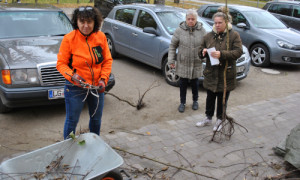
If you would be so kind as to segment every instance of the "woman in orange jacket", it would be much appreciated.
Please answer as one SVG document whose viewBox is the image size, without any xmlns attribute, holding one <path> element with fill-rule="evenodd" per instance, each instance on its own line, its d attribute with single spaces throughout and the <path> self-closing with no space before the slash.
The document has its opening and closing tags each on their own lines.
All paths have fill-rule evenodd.
<svg viewBox="0 0 300 180">
<path fill-rule="evenodd" d="M 90 118 L 89 127 L 90 131 L 99 135 L 100 134 L 101 120 L 104 103 L 104 91 L 111 72 L 112 62 L 113 61 L 110 53 L 105 35 L 99 29 L 102 22 L 102 17 L 99 11 L 95 8 L 89 6 L 76 8 L 71 19 L 74 30 L 64 36 L 59 51 L 57 65 L 57 69 L 66 79 L 66 83 L 64 92 L 65 96 L 66 118 L 64 126 L 64 139 L 66 139 L 71 132 L 75 133 L 76 128 L 80 115 L 86 101 L 88 105 Z M 99 90 L 83 88 L 81 82 L 95 86 L 100 86 Z"/>
</svg>

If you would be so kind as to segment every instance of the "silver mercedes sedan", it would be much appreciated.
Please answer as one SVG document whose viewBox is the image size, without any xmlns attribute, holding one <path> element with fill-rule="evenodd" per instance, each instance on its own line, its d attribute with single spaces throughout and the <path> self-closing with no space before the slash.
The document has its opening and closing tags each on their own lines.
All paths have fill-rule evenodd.
<svg viewBox="0 0 300 180">
<path fill-rule="evenodd" d="M 44 4 L 12 3 L 6 4 L 0 3 L 0 72 L 0 113 L 4 113 L 9 111 L 13 108 L 44 105 L 62 103 L 64 102 L 64 89 L 65 79 L 56 69 L 57 56 L 63 36 L 73 30 L 71 22 L 62 10 L 51 5 Z M 113 87 L 115 82 L 113 74 L 111 74 L 108 84 L 107 91 Z"/>
<path fill-rule="evenodd" d="M 167 64 L 168 51 L 172 36 L 177 27 L 179 26 L 180 22 L 185 21 L 185 12 L 186 10 L 179 8 L 168 6 L 148 4 L 132 4 L 130 5 L 125 5 L 115 6 L 113 9 L 104 20 L 103 26 L 101 30 L 106 34 L 107 40 L 113 57 L 116 57 L 117 54 L 121 54 L 141 62 L 162 70 L 164 76 L 168 84 L 175 86 L 179 86 L 179 77 L 175 75 L 175 70 L 170 68 Z M 240 80 L 246 77 L 248 73 L 250 65 L 250 57 L 247 48 L 243 47 L 243 54 L 237 61 L 237 79 Z M 208 33 L 212 30 L 211 26 L 204 21 L 199 16 L 198 21 L 202 23 Z M 203 77 L 201 77 L 199 81 L 203 81 Z"/>
</svg>

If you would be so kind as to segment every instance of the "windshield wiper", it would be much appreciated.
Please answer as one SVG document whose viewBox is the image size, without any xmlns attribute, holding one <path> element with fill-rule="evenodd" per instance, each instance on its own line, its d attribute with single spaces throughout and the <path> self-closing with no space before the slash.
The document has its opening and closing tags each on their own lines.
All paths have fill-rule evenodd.
<svg viewBox="0 0 300 180">
<path fill-rule="evenodd" d="M 64 36 L 66 34 L 56 34 L 54 35 L 49 35 L 52 36 Z"/>
</svg>

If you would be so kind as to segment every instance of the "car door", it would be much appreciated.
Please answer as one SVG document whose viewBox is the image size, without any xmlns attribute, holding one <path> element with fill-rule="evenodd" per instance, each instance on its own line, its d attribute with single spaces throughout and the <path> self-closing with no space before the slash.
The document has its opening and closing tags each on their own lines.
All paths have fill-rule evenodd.
<svg viewBox="0 0 300 180">
<path fill-rule="evenodd" d="M 112 23 L 112 30 L 114 38 L 114 44 L 117 52 L 121 54 L 123 54 L 127 56 L 132 57 L 131 52 L 131 46 L 130 44 L 132 35 L 132 31 L 135 27 L 132 25 L 136 9 L 132 8 L 122 8 L 117 10 L 116 10 L 114 23 Z"/>
<path fill-rule="evenodd" d="M 238 32 L 241 38 L 244 45 L 246 45 L 248 48 L 249 43 L 250 45 L 249 36 L 250 38 L 249 34 L 251 34 L 251 31 L 249 31 L 250 27 L 250 25 L 247 21 L 247 20 L 244 15 L 240 12 L 236 10 L 232 9 L 229 10 L 232 20 L 233 29 Z M 243 23 L 246 24 L 247 28 L 241 28 L 237 27 L 237 23 L 238 25 L 239 23 Z"/>
<path fill-rule="evenodd" d="M 131 45 L 133 58 L 143 62 L 147 64 L 157 66 L 158 62 L 159 49 L 160 45 L 160 36 L 158 35 L 143 32 L 144 27 L 151 27 L 158 31 L 159 31 L 158 22 L 157 24 L 156 20 L 153 15 L 148 12 L 145 10 L 139 10 L 136 20 L 135 24 L 136 28 L 132 29 L 130 36 L 131 38 Z"/>
</svg>

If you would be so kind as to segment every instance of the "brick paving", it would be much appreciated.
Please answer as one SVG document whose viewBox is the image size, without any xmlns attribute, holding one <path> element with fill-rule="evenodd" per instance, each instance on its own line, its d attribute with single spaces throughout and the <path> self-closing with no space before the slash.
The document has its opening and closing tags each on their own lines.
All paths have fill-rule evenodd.
<svg viewBox="0 0 300 180">
<path fill-rule="evenodd" d="M 114 134 L 108 134 L 101 136 L 110 146 L 119 148 L 163 162 L 189 169 L 203 175 L 197 175 L 183 170 L 177 171 L 177 169 L 171 167 L 166 171 L 160 172 L 165 165 L 119 151 L 117 152 L 124 158 L 124 163 L 121 167 L 132 175 L 132 179 L 141 180 L 151 179 L 151 175 L 155 175 L 155 179 L 162 179 L 162 177 L 168 177 L 175 180 L 200 179 L 261 179 L 270 175 L 273 176 L 281 172 L 285 173 L 284 168 L 277 170 L 269 166 L 273 163 L 282 165 L 283 159 L 273 154 L 272 148 L 278 145 L 289 134 L 290 130 L 299 123 L 300 111 L 300 93 L 296 93 L 286 97 L 270 99 L 252 104 L 233 107 L 228 107 L 227 113 L 234 118 L 236 122 L 247 128 L 248 132 L 241 128 L 235 127 L 235 132 L 231 139 L 223 141 L 220 143 L 210 142 L 213 126 L 199 127 L 194 126 L 196 122 L 204 118 L 204 114 L 200 114 L 185 117 L 184 119 L 174 119 L 164 122 L 148 125 L 130 132 L 118 132 Z M 146 170 L 150 174 L 136 173 L 130 170 L 137 170 L 141 171 Z"/>
</svg>

